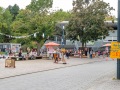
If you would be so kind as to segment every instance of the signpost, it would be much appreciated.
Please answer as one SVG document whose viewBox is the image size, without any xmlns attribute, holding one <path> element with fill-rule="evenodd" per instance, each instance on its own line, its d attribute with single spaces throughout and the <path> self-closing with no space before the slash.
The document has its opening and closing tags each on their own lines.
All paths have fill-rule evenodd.
<svg viewBox="0 0 120 90">
<path fill-rule="evenodd" d="M 118 22 L 117 26 L 118 24 L 117 31 L 117 41 L 120 42 L 120 0 L 118 0 Z M 117 79 L 120 79 L 120 59 L 117 59 Z"/>
<path fill-rule="evenodd" d="M 112 44 L 111 47 L 111 52 L 110 57 L 113 58 L 117 58 L 117 79 L 120 79 L 120 0 L 118 0 L 118 17 L 117 30 L 117 42 L 113 43 L 110 44 Z"/>
<path fill-rule="evenodd" d="M 119 58 L 120 60 L 120 42 L 112 42 L 111 45 L 110 58 Z"/>
</svg>

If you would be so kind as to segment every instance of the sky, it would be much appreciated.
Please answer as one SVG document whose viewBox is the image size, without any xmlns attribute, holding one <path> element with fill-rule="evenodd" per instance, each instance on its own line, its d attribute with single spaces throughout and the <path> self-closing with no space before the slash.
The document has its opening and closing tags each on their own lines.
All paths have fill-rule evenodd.
<svg viewBox="0 0 120 90">
<path fill-rule="evenodd" d="M 31 0 L 0 0 L 0 6 L 4 8 L 8 7 L 10 5 L 14 6 L 12 5 L 16 4 L 22 9 L 23 9 L 28 5 L 30 4 Z M 53 0 L 53 9 L 55 10 L 56 9 L 60 9 L 60 8 L 66 11 L 72 9 L 72 1 L 74 0 Z M 115 10 L 115 11 L 111 13 L 117 17 L 117 7 L 118 9 L 117 5 L 118 7 L 117 1 L 119 0 L 102 0 L 108 3 L 110 3 L 110 7 L 111 5 Z"/>
</svg>

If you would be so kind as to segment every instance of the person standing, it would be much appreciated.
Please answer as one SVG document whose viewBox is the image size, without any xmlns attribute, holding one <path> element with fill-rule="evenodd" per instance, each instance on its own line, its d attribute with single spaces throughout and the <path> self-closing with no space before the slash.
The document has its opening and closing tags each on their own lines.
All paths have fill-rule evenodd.
<svg viewBox="0 0 120 90">
<path fill-rule="evenodd" d="M 85 48 L 85 56 L 87 56 L 88 50 L 89 49 Z"/>
<path fill-rule="evenodd" d="M 58 63 L 59 55 L 58 51 L 56 50 L 55 49 L 53 53 L 54 63 Z"/>
<path fill-rule="evenodd" d="M 98 50 L 98 58 L 100 55 L 100 50 Z"/>
<path fill-rule="evenodd" d="M 69 51 L 67 49 L 66 54 L 67 59 L 69 59 L 69 55 L 70 55 Z"/>
<path fill-rule="evenodd" d="M 62 56 L 62 60 L 63 64 L 67 64 L 65 58 L 64 52 L 62 50 L 61 54 Z"/>
<path fill-rule="evenodd" d="M 93 51 L 91 48 L 90 53 L 90 57 L 92 60 Z"/>
<path fill-rule="evenodd" d="M 82 50 L 80 50 L 82 49 L 78 50 L 79 57 L 82 58 Z"/>
<path fill-rule="evenodd" d="M 98 51 L 95 52 L 95 57 L 99 58 L 98 53 Z"/>
<path fill-rule="evenodd" d="M 20 50 L 18 55 L 20 59 L 21 58 L 23 60 L 24 60 L 24 56 L 22 54 L 22 50 Z"/>
<path fill-rule="evenodd" d="M 106 53 L 106 57 L 110 56 L 109 55 L 109 50 L 107 46 L 105 49 Z"/>
<path fill-rule="evenodd" d="M 103 58 L 105 58 L 106 52 L 104 49 L 103 54 Z"/>
</svg>

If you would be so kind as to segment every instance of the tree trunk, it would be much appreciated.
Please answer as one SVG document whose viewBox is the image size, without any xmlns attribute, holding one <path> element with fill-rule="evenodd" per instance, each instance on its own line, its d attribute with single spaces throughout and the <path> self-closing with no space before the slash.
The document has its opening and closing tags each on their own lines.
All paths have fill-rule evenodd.
<svg viewBox="0 0 120 90">
<path fill-rule="evenodd" d="M 40 53 L 40 43 L 37 42 L 37 54 L 39 57 Z"/>
<path fill-rule="evenodd" d="M 86 44 L 85 42 L 85 46 L 86 48 Z"/>
<path fill-rule="evenodd" d="M 82 51 L 84 48 L 84 42 L 82 42 Z"/>
<path fill-rule="evenodd" d="M 82 54 L 84 54 L 84 42 L 82 42 Z"/>
</svg>

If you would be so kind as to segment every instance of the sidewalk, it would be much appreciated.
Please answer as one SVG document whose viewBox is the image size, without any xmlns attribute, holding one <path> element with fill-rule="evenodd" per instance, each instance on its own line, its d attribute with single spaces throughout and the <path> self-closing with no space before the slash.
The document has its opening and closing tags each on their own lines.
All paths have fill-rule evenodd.
<svg viewBox="0 0 120 90">
<path fill-rule="evenodd" d="M 33 60 L 17 61 L 16 62 L 16 68 L 5 68 L 5 60 L 1 60 L 0 58 L 0 79 L 12 77 L 17 76 L 28 74 L 33 73 L 45 71 L 55 69 L 66 67 L 67 67 L 83 64 L 91 63 L 94 62 L 101 61 L 104 59 L 95 58 L 91 59 L 87 58 L 79 59 L 81 58 L 69 58 L 71 59 L 66 59 L 67 63 L 68 64 L 63 65 L 61 61 L 57 64 L 52 62 L 55 62 L 52 60 L 42 60 L 44 59 Z"/>
<path fill-rule="evenodd" d="M 116 77 L 115 72 L 111 73 L 110 74 L 105 76 L 101 78 L 95 82 L 94 81 L 94 85 L 90 88 L 86 90 L 120 90 L 120 80 L 115 79 Z"/>
</svg>

